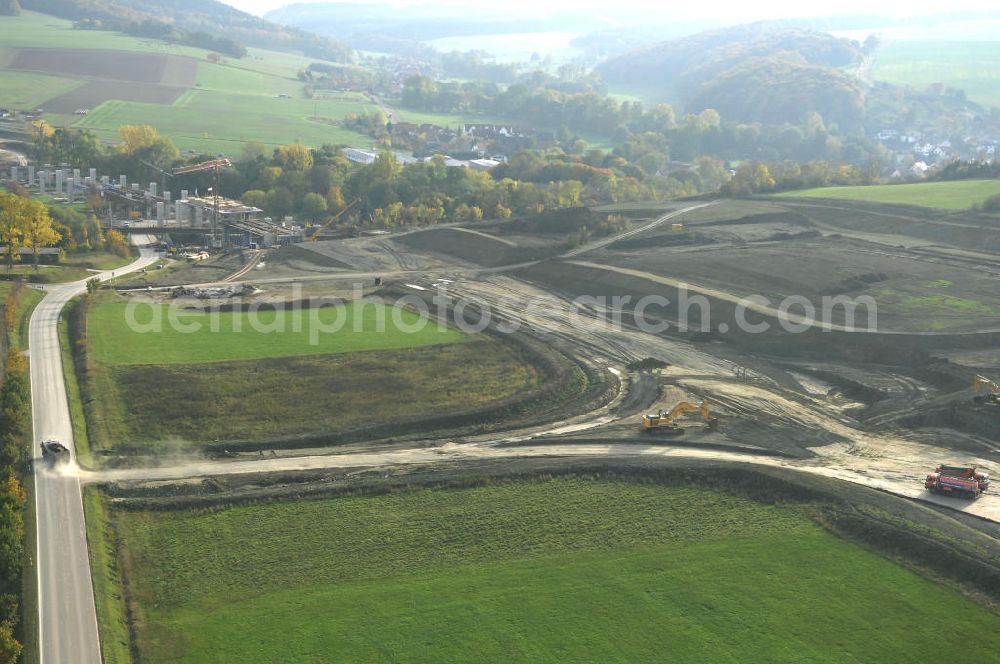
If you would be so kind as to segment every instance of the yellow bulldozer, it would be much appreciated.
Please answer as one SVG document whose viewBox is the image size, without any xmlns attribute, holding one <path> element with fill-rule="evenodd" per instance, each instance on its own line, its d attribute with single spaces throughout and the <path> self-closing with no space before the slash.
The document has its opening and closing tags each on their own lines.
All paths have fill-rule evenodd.
<svg viewBox="0 0 1000 664">
<path fill-rule="evenodd" d="M 974 394 L 973 401 L 977 403 L 990 403 L 1000 405 L 1000 385 L 993 381 L 981 375 L 975 375 L 973 382 L 973 390 Z M 986 388 L 986 394 L 982 394 L 983 388 Z"/>
<path fill-rule="evenodd" d="M 718 425 L 718 419 L 710 414 L 708 401 L 704 400 L 699 404 L 684 401 L 678 404 L 669 411 L 660 410 L 655 414 L 646 414 L 642 416 L 642 424 L 645 432 L 658 432 L 681 433 L 682 429 L 677 424 L 675 420 L 686 413 L 699 412 L 708 429 L 715 430 Z"/>
</svg>

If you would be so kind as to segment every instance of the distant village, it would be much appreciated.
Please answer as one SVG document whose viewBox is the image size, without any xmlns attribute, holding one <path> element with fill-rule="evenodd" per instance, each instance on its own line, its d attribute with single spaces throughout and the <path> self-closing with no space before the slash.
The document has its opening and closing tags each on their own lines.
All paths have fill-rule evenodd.
<svg viewBox="0 0 1000 664">
<path fill-rule="evenodd" d="M 908 179 L 924 177 L 935 168 L 957 160 L 976 160 L 982 162 L 992 162 L 997 153 L 1000 140 L 994 137 L 984 137 L 966 136 L 959 142 L 949 138 L 928 135 L 917 132 L 907 132 L 894 129 L 882 129 L 872 137 L 874 141 L 896 154 L 895 160 L 882 175 L 894 179 Z"/>
<path fill-rule="evenodd" d="M 548 132 L 508 125 L 486 124 L 463 124 L 456 130 L 431 124 L 399 123 L 390 123 L 388 129 L 394 144 L 406 144 L 415 147 L 411 155 L 401 151 L 394 152 L 399 163 L 408 164 L 443 156 L 446 166 L 470 168 L 476 170 L 487 171 L 508 160 L 511 155 L 526 149 L 546 149 L 557 145 L 554 135 Z M 344 152 L 349 160 L 359 164 L 368 164 L 374 161 L 379 152 L 375 149 L 346 148 Z"/>
</svg>

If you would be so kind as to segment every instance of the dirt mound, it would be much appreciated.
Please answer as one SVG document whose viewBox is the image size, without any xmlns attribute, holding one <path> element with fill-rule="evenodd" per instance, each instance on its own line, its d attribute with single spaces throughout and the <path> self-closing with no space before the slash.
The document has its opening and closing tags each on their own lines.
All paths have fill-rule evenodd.
<svg viewBox="0 0 1000 664">
<path fill-rule="evenodd" d="M 394 239 L 394 242 L 422 251 L 426 251 L 458 258 L 468 262 L 487 267 L 495 267 L 533 261 L 550 256 L 558 251 L 558 247 L 522 247 L 504 239 L 491 237 L 484 233 L 455 228 L 442 228 L 407 234 Z"/>
<path fill-rule="evenodd" d="M 697 225 L 705 227 L 757 224 L 777 224 L 797 226 L 811 226 L 811 223 L 805 215 L 794 212 L 782 212 L 778 213 L 765 213 L 749 215 L 734 219 L 725 219 L 706 221 Z"/>
<path fill-rule="evenodd" d="M 992 441 L 1000 440 L 1000 406 L 988 403 L 978 404 L 971 399 L 964 397 L 957 401 L 937 408 L 928 408 L 900 421 L 904 425 L 912 428 L 945 429 L 954 429 L 971 435 L 985 438 Z M 982 453 L 982 443 L 976 442 L 970 445 L 963 436 L 951 435 L 948 441 L 950 447 L 968 450 L 975 453 Z"/>
<path fill-rule="evenodd" d="M 788 298 L 806 298 L 813 309 L 826 323 L 843 324 L 846 309 L 829 298 L 847 294 L 856 298 L 855 324 L 865 325 L 868 315 L 863 306 L 871 306 L 871 322 L 881 331 L 906 332 L 963 332 L 1000 329 L 1000 301 L 996 289 L 996 269 L 973 260 L 962 261 L 927 260 L 924 255 L 900 248 L 875 245 L 856 239 L 825 237 L 774 242 L 732 241 L 728 244 L 707 245 L 705 250 L 690 251 L 683 247 L 621 253 L 591 254 L 590 262 L 630 271 L 632 285 L 646 291 L 650 286 L 637 283 L 644 274 L 651 284 L 662 278 L 684 281 L 692 289 L 714 289 L 736 298 L 760 295 L 777 307 Z M 630 289 L 616 294 L 634 292 Z"/>
<path fill-rule="evenodd" d="M 647 357 L 640 360 L 626 365 L 626 369 L 629 371 L 647 371 L 669 367 L 669 363 L 651 357 Z"/>
<path fill-rule="evenodd" d="M 590 208 L 581 207 L 548 210 L 530 219 L 519 219 L 510 223 L 509 227 L 513 233 L 530 233 L 567 235 L 578 232 L 585 227 L 592 228 L 598 225 L 607 216 L 593 212 Z"/>
<path fill-rule="evenodd" d="M 820 291 L 821 294 L 828 295 L 833 295 L 864 290 L 874 284 L 888 281 L 890 277 L 886 273 L 880 272 L 876 273 L 872 272 L 846 278 L 826 289 Z"/>
<path fill-rule="evenodd" d="M 702 233 L 685 231 L 666 234 L 653 235 L 648 237 L 641 235 L 614 242 L 607 247 L 613 250 L 632 250 L 652 248 L 675 247 L 711 244 L 717 241 Z"/>
<path fill-rule="evenodd" d="M 293 244 L 278 248 L 269 256 L 269 263 L 289 263 L 294 265 L 304 263 L 309 267 L 315 267 L 339 269 L 351 269 L 351 266 L 332 257 L 300 245 Z"/>
</svg>

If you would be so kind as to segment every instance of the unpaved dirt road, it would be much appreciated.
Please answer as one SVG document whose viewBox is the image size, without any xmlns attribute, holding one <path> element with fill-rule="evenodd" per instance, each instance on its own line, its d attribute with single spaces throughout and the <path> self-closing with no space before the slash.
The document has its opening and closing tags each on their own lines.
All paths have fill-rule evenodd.
<svg viewBox="0 0 1000 664">
<path fill-rule="evenodd" d="M 594 412 L 551 425 L 486 437 L 425 441 L 411 449 L 230 461 L 206 461 L 161 468 L 80 472 L 82 482 L 179 479 L 200 476 L 337 468 L 380 467 L 448 461 L 529 457 L 656 456 L 723 460 L 790 468 L 865 485 L 910 498 L 915 498 L 1000 522 L 1000 497 L 988 495 L 970 503 L 931 495 L 922 488 L 923 476 L 937 465 L 954 459 L 953 451 L 908 439 L 898 434 L 869 433 L 825 395 L 790 391 L 767 379 L 748 384 L 734 378 L 733 363 L 707 352 L 704 346 L 639 331 L 613 322 L 605 312 L 579 307 L 546 290 L 503 274 L 482 274 L 458 278 L 448 286 L 449 294 L 490 309 L 499 318 L 623 375 L 626 364 L 645 357 L 661 358 L 671 366 L 663 372 L 673 386 L 670 398 L 707 398 L 721 409 L 722 432 L 710 441 L 768 447 L 768 435 L 796 436 L 798 432 L 809 432 L 811 459 L 794 459 L 724 450 L 662 444 L 638 444 L 621 440 L 621 430 L 636 430 L 635 413 L 619 418 L 611 411 Z M 725 433 L 726 421 L 765 418 L 764 434 L 749 440 Z M 963 454 L 961 462 L 978 463 L 988 470 L 999 467 L 1000 454 L 978 459 Z M 563 444 L 550 437 L 584 433 L 594 442 Z M 421 283 L 430 286 L 434 276 L 428 275 Z"/>
<path fill-rule="evenodd" d="M 509 432 L 488 438 L 423 441 L 419 448 L 234 461 L 207 461 L 162 468 L 83 471 L 78 475 L 81 482 L 174 480 L 202 476 L 326 469 L 374 468 L 451 461 L 537 457 L 658 457 L 718 460 L 787 468 L 847 481 L 956 510 L 1000 523 L 1000 496 L 989 494 L 971 502 L 932 495 L 923 488 L 923 477 L 938 464 L 954 458 L 952 451 L 896 436 L 866 432 L 820 397 L 789 393 L 767 382 L 749 384 L 734 380 L 730 365 L 686 344 L 611 326 L 579 326 L 569 331 L 560 316 L 568 315 L 568 309 L 554 301 L 539 310 L 545 314 L 525 315 L 524 323 L 576 341 L 592 353 L 611 353 L 610 362 L 637 356 L 670 357 L 674 364 L 669 371 L 672 381 L 692 395 L 706 395 L 724 410 L 723 420 L 765 414 L 778 425 L 827 434 L 832 442 L 809 448 L 814 457 L 806 459 L 792 459 L 766 455 L 659 443 L 639 444 L 610 437 L 602 442 L 601 435 L 611 424 L 638 429 L 634 414 L 621 419 L 607 413 L 595 414 L 523 432 Z M 501 295 L 508 298 L 512 280 L 496 276 L 487 283 L 476 283 L 468 289 L 480 297 Z M 963 456 L 963 462 L 977 463 L 988 470 L 997 468 L 998 454 L 986 459 Z M 594 442 L 562 443 L 552 436 L 587 433 Z M 537 296 L 535 288 L 520 284 L 516 291 Z M 732 441 L 759 444 L 763 441 Z"/>
<path fill-rule="evenodd" d="M 68 472 L 77 476 L 84 483 L 98 482 L 173 480 L 202 476 L 263 473 L 326 469 L 374 468 L 451 461 L 537 457 L 553 458 L 606 457 L 660 457 L 717 460 L 795 469 L 883 490 L 893 494 L 921 500 L 1000 523 L 1000 496 L 986 495 L 972 502 L 931 495 L 922 488 L 923 473 L 948 455 L 944 450 L 908 443 L 894 446 L 874 439 L 853 445 L 836 444 L 816 449 L 816 459 L 806 461 L 718 450 L 653 444 L 646 445 L 622 442 L 507 446 L 481 443 L 445 443 L 438 447 L 426 447 L 389 451 L 280 458 L 246 461 L 194 463 L 166 468 Z M 871 455 L 859 454 L 859 450 L 878 450 Z"/>
</svg>

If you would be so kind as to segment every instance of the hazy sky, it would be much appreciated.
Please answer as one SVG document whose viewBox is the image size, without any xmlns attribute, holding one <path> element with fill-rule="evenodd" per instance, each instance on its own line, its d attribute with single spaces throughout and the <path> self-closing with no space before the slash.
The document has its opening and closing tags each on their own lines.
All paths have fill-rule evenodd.
<svg viewBox="0 0 1000 664">
<path fill-rule="evenodd" d="M 780 0 L 767 2 L 749 3 L 744 0 L 717 0 L 705 3 L 665 3 L 652 0 L 623 0 L 614 4 L 615 13 L 619 15 L 623 9 L 680 19 L 729 18 L 752 19 L 859 14 L 899 15 L 903 16 L 965 10 L 996 10 L 996 0 L 954 0 L 943 5 L 939 0 L 885 0 L 876 4 L 870 0 L 840 0 L 836 3 L 805 3 L 800 0 Z M 575 8 L 601 13 L 607 12 L 609 7 L 607 0 L 548 0 L 542 4 L 536 0 L 504 0 L 503 9 L 522 13 L 536 13 L 540 7 L 546 10 Z M 235 7 L 258 15 L 291 3 L 286 0 L 221 0 Z M 499 7 L 496 3 L 483 0 L 436 0 L 432 3 L 420 1 L 394 2 L 401 5 L 448 4 L 466 8 L 480 6 L 492 13 Z M 331 0 L 304 0 L 308 2 L 328 2 Z M 347 0 L 361 4 L 368 0 Z M 379 0 L 375 0 L 374 4 L 384 4 Z"/>
</svg>

